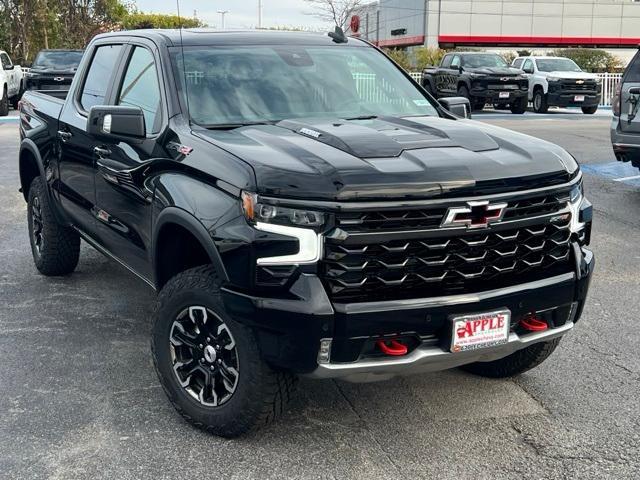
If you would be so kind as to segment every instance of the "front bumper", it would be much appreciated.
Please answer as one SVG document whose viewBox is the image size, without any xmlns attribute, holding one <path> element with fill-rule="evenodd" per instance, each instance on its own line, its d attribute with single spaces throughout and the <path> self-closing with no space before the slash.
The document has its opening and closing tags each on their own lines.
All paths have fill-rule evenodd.
<svg viewBox="0 0 640 480">
<path fill-rule="evenodd" d="M 599 106 L 601 99 L 601 94 L 599 93 L 583 91 L 568 92 L 564 91 L 560 91 L 554 92 L 550 91 L 547 96 L 547 102 L 549 106 L 572 107 L 588 107 Z M 576 96 L 584 96 L 584 101 L 575 102 Z"/>
<path fill-rule="evenodd" d="M 508 104 L 518 100 L 528 95 L 528 91 L 520 89 L 499 90 L 480 88 L 471 88 L 470 95 L 475 99 L 484 101 L 485 103 L 500 104 Z M 500 98 L 500 92 L 508 92 L 509 96 L 505 98 Z"/>
<path fill-rule="evenodd" d="M 547 341 L 565 334 L 580 319 L 594 265 L 593 253 L 573 244 L 574 271 L 537 281 L 479 293 L 417 299 L 346 304 L 332 304 L 318 276 L 302 274 L 291 288 L 291 298 L 261 298 L 223 288 L 223 299 L 228 312 L 234 319 L 255 328 L 263 357 L 274 367 L 318 378 L 342 378 L 353 381 L 381 380 L 397 375 L 442 370 L 473 362 L 499 359 L 534 343 Z M 451 353 L 448 348 L 450 337 L 449 319 L 451 315 L 492 311 L 503 308 L 510 309 L 512 317 L 512 329 L 508 343 L 483 350 Z M 408 334 L 417 340 L 417 346 L 403 357 L 373 357 L 364 355 L 367 343 L 379 338 Z M 517 323 L 530 312 L 549 312 L 552 328 L 543 332 L 517 333 Z M 317 361 L 321 339 L 332 339 L 331 359 L 327 364 Z"/>
<path fill-rule="evenodd" d="M 625 133 L 620 130 L 620 118 L 614 116 L 611 125 L 610 133 L 611 135 L 612 147 L 617 160 L 625 162 L 630 161 L 635 166 L 640 168 L 640 134 L 636 133 Z"/>
</svg>

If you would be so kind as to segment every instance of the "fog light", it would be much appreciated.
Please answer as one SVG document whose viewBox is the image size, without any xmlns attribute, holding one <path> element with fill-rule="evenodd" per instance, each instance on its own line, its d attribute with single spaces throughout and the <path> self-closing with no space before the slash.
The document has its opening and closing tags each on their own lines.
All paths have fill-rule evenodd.
<svg viewBox="0 0 640 480">
<path fill-rule="evenodd" d="M 318 360 L 317 358 L 319 364 L 325 364 L 330 362 L 330 358 L 332 339 L 330 338 L 320 339 L 320 348 L 318 354 Z"/>
</svg>

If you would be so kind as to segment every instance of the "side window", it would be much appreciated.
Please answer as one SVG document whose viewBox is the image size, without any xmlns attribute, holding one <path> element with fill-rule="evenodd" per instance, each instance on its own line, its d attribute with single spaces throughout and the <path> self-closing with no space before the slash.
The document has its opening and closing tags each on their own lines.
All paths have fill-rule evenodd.
<svg viewBox="0 0 640 480">
<path fill-rule="evenodd" d="M 460 56 L 457 55 L 453 57 L 450 68 L 459 68 L 461 64 L 461 61 Z"/>
<path fill-rule="evenodd" d="M 152 53 L 144 47 L 135 47 L 126 70 L 120 92 L 118 98 L 118 105 L 131 106 L 136 106 L 141 108 L 144 115 L 147 131 L 151 133 L 156 133 L 159 131 L 161 118 L 160 111 L 160 104 L 161 98 L 156 67 Z"/>
<path fill-rule="evenodd" d="M 628 66 L 626 70 L 624 75 L 623 82 L 640 82 L 640 52 L 638 52 Z"/>
<path fill-rule="evenodd" d="M 80 99 L 80 103 L 84 110 L 89 110 L 92 106 L 104 104 L 106 93 L 110 78 L 116 67 L 116 62 L 123 46 L 119 45 L 105 45 L 97 48 L 94 55 L 86 77 L 84 83 Z"/>
<path fill-rule="evenodd" d="M 516 68 L 521 68 L 524 59 L 520 58 L 515 60 L 514 59 L 513 66 Z"/>
<path fill-rule="evenodd" d="M 533 72 L 533 62 L 529 59 L 528 59 L 524 62 L 523 69 L 524 70 L 529 72 Z"/>
<path fill-rule="evenodd" d="M 1 55 L 0 53 L 0 60 L 2 64 L 2 67 L 3 69 L 11 67 L 12 63 L 10 59 L 6 53 L 2 53 Z"/>
<path fill-rule="evenodd" d="M 441 65 L 443 69 L 444 68 L 448 68 L 450 67 L 453 56 L 451 55 L 446 55 L 443 60 Z"/>
</svg>

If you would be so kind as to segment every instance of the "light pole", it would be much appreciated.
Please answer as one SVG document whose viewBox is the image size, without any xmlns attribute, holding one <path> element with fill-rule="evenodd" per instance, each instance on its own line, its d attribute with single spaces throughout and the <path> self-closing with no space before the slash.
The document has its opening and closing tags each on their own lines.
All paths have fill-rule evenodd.
<svg viewBox="0 0 640 480">
<path fill-rule="evenodd" d="M 224 11 L 217 11 L 217 13 L 221 14 L 221 29 L 224 30 L 225 30 L 225 14 L 229 13 L 228 9 Z"/>
<path fill-rule="evenodd" d="M 258 29 L 261 29 L 262 27 L 262 0 L 258 0 Z"/>
</svg>

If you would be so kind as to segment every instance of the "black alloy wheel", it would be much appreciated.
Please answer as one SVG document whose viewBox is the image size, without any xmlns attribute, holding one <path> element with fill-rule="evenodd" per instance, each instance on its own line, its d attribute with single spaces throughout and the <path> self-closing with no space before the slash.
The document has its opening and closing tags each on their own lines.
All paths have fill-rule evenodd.
<svg viewBox="0 0 640 480">
<path fill-rule="evenodd" d="M 33 195 L 30 207 L 31 233 L 31 241 L 34 248 L 34 253 L 40 258 L 44 245 L 44 233 L 42 212 L 42 208 L 39 196 Z"/>
<path fill-rule="evenodd" d="M 240 370 L 239 359 L 234 338 L 227 326 L 217 314 L 203 306 L 190 306 L 179 313 L 171 328 L 169 339 L 173 370 L 179 383 L 192 398 L 204 406 L 216 407 L 225 403 L 231 398 L 237 388 Z"/>
</svg>

